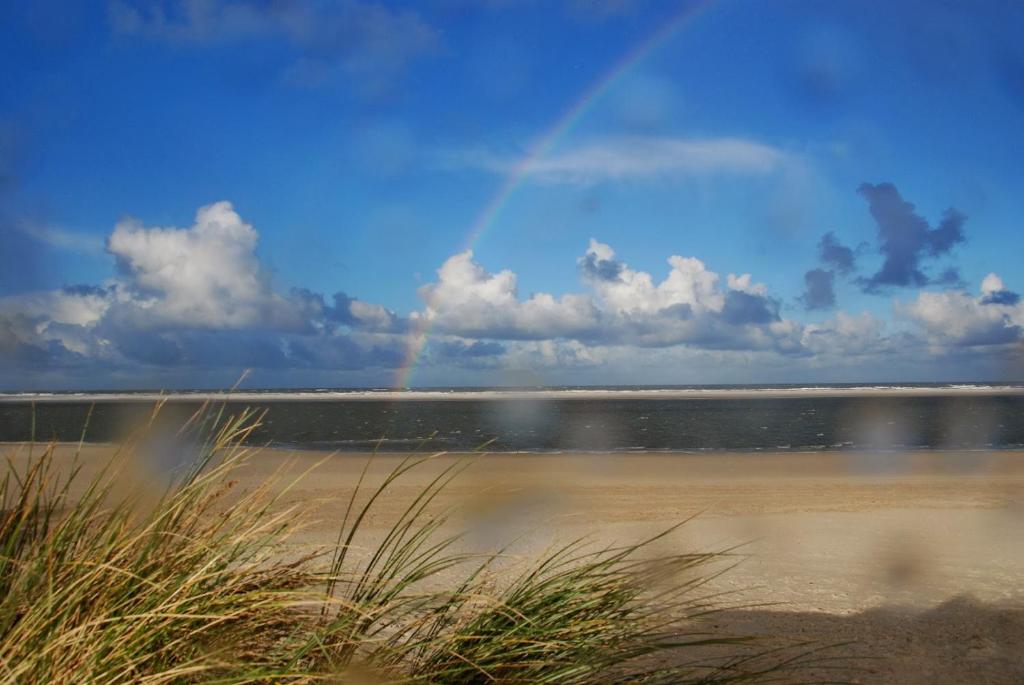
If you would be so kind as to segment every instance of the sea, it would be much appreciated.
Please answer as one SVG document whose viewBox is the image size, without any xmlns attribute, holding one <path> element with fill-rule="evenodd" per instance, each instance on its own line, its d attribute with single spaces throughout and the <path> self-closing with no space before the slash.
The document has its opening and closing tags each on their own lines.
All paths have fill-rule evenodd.
<svg viewBox="0 0 1024 685">
<path fill-rule="evenodd" d="M 1024 448 L 1024 383 L 825 385 L 737 385 L 502 388 L 342 389 L 281 389 L 211 393 L 207 391 L 159 392 L 0 393 L 0 441 L 116 441 L 150 418 L 157 403 L 162 402 L 157 424 L 166 428 L 181 424 L 205 402 L 233 413 L 249 407 L 266 413 L 250 442 L 280 447 L 343 451 L 476 450 L 511 452 L 562 452 L 908 450 L 983 450 Z"/>
</svg>

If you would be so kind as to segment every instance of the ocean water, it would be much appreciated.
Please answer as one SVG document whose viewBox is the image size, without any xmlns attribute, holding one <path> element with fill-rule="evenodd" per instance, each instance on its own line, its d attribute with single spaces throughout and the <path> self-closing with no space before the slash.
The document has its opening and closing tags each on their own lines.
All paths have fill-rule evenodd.
<svg viewBox="0 0 1024 685">
<path fill-rule="evenodd" d="M 794 386 L 635 388 L 572 388 L 501 390 L 439 389 L 414 392 L 309 390 L 247 392 L 225 400 L 232 411 L 248 406 L 268 410 L 263 425 L 252 435 L 255 443 L 318 449 L 360 451 L 378 447 L 388 451 L 423 449 L 471 450 L 486 444 L 490 451 L 793 450 L 1007 449 L 1024 447 L 1024 386 L 826 386 L 803 388 Z M 85 441 L 112 442 L 146 419 L 153 410 L 153 394 L 138 393 L 75 395 L 0 395 L 0 441 L 36 439 L 79 440 L 88 417 Z M 164 426 L 178 425 L 201 404 L 203 393 L 179 393 L 171 396 L 159 415 Z"/>
</svg>

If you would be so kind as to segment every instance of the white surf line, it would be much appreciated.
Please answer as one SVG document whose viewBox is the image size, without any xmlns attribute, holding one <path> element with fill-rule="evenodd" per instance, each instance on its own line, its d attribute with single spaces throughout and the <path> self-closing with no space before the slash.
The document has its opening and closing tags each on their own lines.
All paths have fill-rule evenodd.
<svg viewBox="0 0 1024 685">
<path fill-rule="evenodd" d="M 951 385 L 947 386 L 889 386 L 766 388 L 613 389 L 489 390 L 327 391 L 262 392 L 244 392 L 92 393 L 0 393 L 0 402 L 10 403 L 19 402 L 99 402 L 214 401 L 251 402 L 310 401 L 430 401 L 612 399 L 721 399 L 904 396 L 969 396 L 1024 395 L 1024 386 L 986 386 Z"/>
</svg>

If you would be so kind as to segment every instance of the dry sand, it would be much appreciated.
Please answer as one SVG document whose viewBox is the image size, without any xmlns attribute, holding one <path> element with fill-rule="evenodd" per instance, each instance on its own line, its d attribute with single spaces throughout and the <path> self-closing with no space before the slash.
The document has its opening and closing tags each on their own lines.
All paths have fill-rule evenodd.
<svg viewBox="0 0 1024 685">
<path fill-rule="evenodd" d="M 480 455 L 438 504 L 460 504 L 460 525 L 468 528 L 467 545 L 485 552 L 523 535 L 511 554 L 529 556 L 557 541 L 591 533 L 597 542 L 634 541 L 696 514 L 668 544 L 699 550 L 721 549 L 744 543 L 742 563 L 715 581 L 714 590 L 737 591 L 732 601 L 763 606 L 723 611 L 709 625 L 722 632 L 763 635 L 773 644 L 807 639 L 825 643 L 853 642 L 836 650 L 862 670 L 837 673 L 807 672 L 804 677 L 871 683 L 1023 683 L 1024 674 L 1024 452 L 847 454 L 843 453 Z M 253 485 L 287 461 L 295 474 L 321 462 L 287 497 L 313 507 L 316 519 L 296 544 L 330 544 L 366 455 L 268 451 L 258 454 L 242 475 L 241 486 Z M 444 456 L 402 478 L 368 523 L 371 530 L 382 530 L 453 456 Z M 387 454 L 371 461 L 368 483 L 378 482 L 402 457 Z M 86 463 L 98 464 L 109 447 L 86 447 Z"/>
</svg>

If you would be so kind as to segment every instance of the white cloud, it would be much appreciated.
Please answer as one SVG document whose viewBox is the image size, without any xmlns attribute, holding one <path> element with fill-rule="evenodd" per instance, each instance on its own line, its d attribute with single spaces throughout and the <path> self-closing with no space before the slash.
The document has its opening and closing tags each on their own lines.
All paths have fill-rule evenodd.
<svg viewBox="0 0 1024 685">
<path fill-rule="evenodd" d="M 981 291 L 983 294 L 987 294 L 1004 291 L 1006 290 L 1003 280 L 996 273 L 990 273 L 982 280 L 981 287 Z"/>
<path fill-rule="evenodd" d="M 653 314 L 681 305 L 689 308 L 691 314 L 696 311 L 720 312 L 724 305 L 724 297 L 718 286 L 719 275 L 707 270 L 703 262 L 691 257 L 670 256 L 667 261 L 671 267 L 669 274 L 661 283 L 655 285 L 650 274 L 632 269 L 615 259 L 615 254 L 610 246 L 591 239 L 588 249 L 579 262 L 586 283 L 592 287 L 603 309 L 622 316 L 636 316 Z"/>
<path fill-rule="evenodd" d="M 986 276 L 981 285 L 982 297 L 975 297 L 964 291 L 920 292 L 915 300 L 905 303 L 898 301 L 893 304 L 895 313 L 919 326 L 934 346 L 976 346 L 997 345 L 1021 341 L 1024 324 L 1024 306 L 1015 294 L 1007 292 L 1001 278 L 994 273 Z M 994 300 L 992 295 L 1005 294 L 1012 296 L 1004 301 Z"/>
<path fill-rule="evenodd" d="M 764 284 L 752 282 L 752 278 L 749 273 L 738 276 L 734 274 L 730 273 L 727 278 L 727 284 L 730 289 L 754 295 L 759 295 L 763 296 L 767 294 L 767 286 Z"/>
<path fill-rule="evenodd" d="M 589 347 L 575 340 L 542 340 L 521 342 L 512 347 L 506 356 L 505 363 L 512 368 L 533 369 L 556 369 L 560 370 L 576 368 L 590 367 L 600 364 L 604 357 L 600 348 Z"/>
<path fill-rule="evenodd" d="M 83 363 L 142 364 L 153 366 L 304 368 L 350 369 L 378 365 L 392 367 L 402 360 L 402 322 L 386 308 L 337 294 L 334 307 L 326 307 L 321 295 L 301 290 L 286 296 L 273 291 L 269 275 L 256 255 L 258 232 L 240 217 L 228 201 L 200 207 L 190 228 L 148 227 L 133 219 L 120 220 L 109 237 L 106 250 L 117 259 L 119 274 L 101 287 L 79 286 L 0 298 L 0 352 L 35 368 Z"/>
<path fill-rule="evenodd" d="M 252 226 L 242 220 L 229 202 L 218 202 L 198 209 L 193 226 L 186 228 L 148 228 L 136 220 L 127 219 L 118 223 L 108 240 L 108 251 L 116 257 L 124 278 L 123 286 L 135 295 L 131 303 L 140 326 L 173 324 L 215 328 L 236 328 L 265 323 L 298 325 L 285 300 L 271 291 L 269 279 L 255 254 L 258 235 Z"/>
<path fill-rule="evenodd" d="M 25 344 L 42 348 L 55 341 L 65 350 L 84 356 L 101 357 L 106 355 L 108 346 L 105 340 L 95 334 L 96 325 L 101 321 L 115 299 L 116 293 L 110 290 L 101 288 L 79 288 L 21 294 L 0 299 L 0 322 L 6 324 L 7 334 Z"/>
<path fill-rule="evenodd" d="M 20 295 L 0 300 L 0 312 L 16 313 L 36 322 L 36 333 L 44 337 L 61 326 L 75 326 L 91 329 L 113 316 L 119 325 L 140 329 L 200 328 L 215 329 L 234 329 L 257 326 L 272 328 L 294 328 L 302 325 L 300 308 L 272 290 L 269 277 L 254 253 L 259 236 L 253 227 L 242 220 L 229 202 L 220 202 L 199 208 L 191 228 L 147 227 L 137 220 L 126 219 L 117 223 L 107 242 L 107 251 L 116 258 L 120 274 L 102 287 L 83 286 Z"/>
<path fill-rule="evenodd" d="M 380 305 L 359 300 L 353 300 L 350 305 L 350 311 L 353 317 L 364 324 L 367 327 L 376 330 L 387 330 L 394 325 L 395 315 L 390 311 Z"/>
<path fill-rule="evenodd" d="M 669 274 L 657 284 L 649 273 L 638 271 L 615 259 L 615 253 L 608 245 L 592 240 L 585 254 L 577 261 L 584 283 L 591 292 L 556 296 L 540 292 L 523 301 L 518 296 L 516 274 L 506 269 L 492 275 L 474 262 L 470 250 L 453 256 L 438 270 L 438 282 L 420 288 L 427 308 L 415 318 L 427 318 L 434 333 L 483 338 L 513 340 L 574 340 L 589 344 L 627 344 L 654 347 L 688 344 L 706 348 L 765 349 L 794 352 L 799 348 L 800 325 L 779 318 L 778 302 L 767 296 L 766 286 L 753 283 L 749 274 L 728 276 L 726 288 L 721 287 L 719 275 L 709 270 L 699 259 L 674 255 L 668 258 Z"/>
<path fill-rule="evenodd" d="M 782 303 L 749 273 L 720 275 L 695 256 L 669 255 L 663 277 L 629 267 L 608 244 L 592 239 L 575 265 L 582 282 L 582 291 L 558 295 L 543 292 L 520 298 L 518 276 L 508 269 L 488 273 L 467 250 L 449 257 L 437 271 L 437 280 L 419 289 L 425 307 L 405 318 L 380 305 L 336 292 L 330 305 L 320 293 L 298 290 L 286 295 L 277 292 L 256 253 L 259 234 L 226 201 L 199 208 L 190 227 L 148 227 L 136 220 L 119 221 L 108 239 L 108 252 L 118 260 L 119 273 L 101 286 L 81 286 L 0 298 L 0 353 L 29 369 L 165 367 L 359 370 L 396 368 L 404 359 L 410 337 L 430 332 L 423 363 L 439 368 L 500 372 L 576 373 L 591 367 L 658 375 L 657 369 L 673 364 L 684 378 L 685 365 L 727 364 L 781 379 L 786 369 L 816 370 L 927 358 L 922 352 L 941 354 L 965 348 L 977 351 L 1022 341 L 1024 305 L 996 274 L 986 276 L 977 295 L 957 291 L 922 292 L 910 303 L 895 302 L 895 314 L 909 325 L 890 333 L 885 323 L 869 314 L 840 313 L 824 323 L 806 324 L 782 317 Z"/>
<path fill-rule="evenodd" d="M 450 257 L 438 270 L 438 282 L 421 287 L 420 294 L 426 304 L 426 309 L 420 316 L 428 319 L 436 330 L 469 337 L 532 339 L 579 336 L 594 330 L 598 322 L 597 313 L 588 298 L 575 295 L 567 295 L 557 299 L 542 292 L 522 302 L 518 299 L 516 275 L 507 269 L 492 275 L 472 260 L 472 251 L 468 250 Z"/>
<path fill-rule="evenodd" d="M 885 322 L 866 312 L 855 314 L 839 312 L 831 319 L 819 324 L 810 324 L 803 328 L 801 343 L 812 353 L 825 358 L 836 359 L 873 355 L 894 351 L 893 342 L 886 332 Z"/>
<path fill-rule="evenodd" d="M 13 296 L 0 300 L 0 312 L 11 313 L 16 312 L 32 320 L 39 320 L 41 324 L 48 323 L 67 324 L 81 326 L 89 326 L 99 321 L 111 304 L 111 295 L 104 289 L 88 289 L 80 292 L 63 290 L 39 292 Z"/>
<path fill-rule="evenodd" d="M 781 168 L 787 158 L 781 150 L 755 141 L 739 138 L 719 138 L 687 139 L 645 136 L 630 136 L 600 140 L 531 160 L 522 167 L 522 160 L 483 151 L 465 152 L 445 157 L 446 166 L 479 168 L 498 173 L 521 173 L 536 181 L 555 184 L 591 184 L 609 180 L 694 177 L 723 174 L 746 174 L 761 175 L 771 173 Z"/>
</svg>

